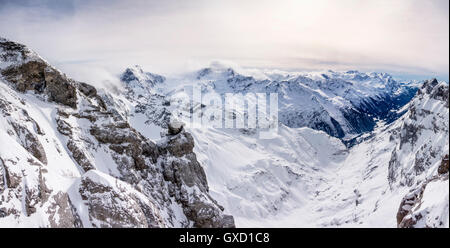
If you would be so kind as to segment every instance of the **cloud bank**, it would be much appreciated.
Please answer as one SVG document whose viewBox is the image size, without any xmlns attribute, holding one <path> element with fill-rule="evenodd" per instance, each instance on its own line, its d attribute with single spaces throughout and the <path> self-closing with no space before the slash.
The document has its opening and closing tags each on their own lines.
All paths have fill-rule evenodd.
<svg viewBox="0 0 450 248">
<path fill-rule="evenodd" d="M 0 0 L 0 35 L 26 44 L 75 79 L 89 81 L 115 80 L 113 75 L 129 65 L 140 64 L 147 70 L 157 73 L 167 74 L 195 69 L 207 65 L 214 60 L 228 60 L 245 67 L 256 67 L 303 70 L 330 69 L 337 70 L 356 69 L 364 71 L 385 71 L 411 78 L 437 77 L 448 81 L 449 53 L 449 0 L 443 0 L 339 0 L 300 1 L 296 0 L 271 1 L 267 0 L 228 1 L 208 0 L 127 1 L 75 0 L 64 1 L 50 0 Z"/>
</svg>

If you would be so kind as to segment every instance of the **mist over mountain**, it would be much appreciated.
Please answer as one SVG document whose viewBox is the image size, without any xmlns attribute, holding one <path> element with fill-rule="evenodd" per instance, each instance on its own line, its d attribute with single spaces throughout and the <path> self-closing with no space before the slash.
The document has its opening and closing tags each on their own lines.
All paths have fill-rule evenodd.
<svg viewBox="0 0 450 248">
<path fill-rule="evenodd" d="M 405 82 L 396 80 L 387 73 L 365 73 L 354 70 L 338 71 L 291 72 L 267 70 L 249 72 L 230 67 L 212 66 L 176 77 L 149 72 L 137 65 L 118 72 L 116 88 L 96 88 L 89 83 L 70 78 L 23 44 L 0 38 L 0 226 L 5 227 L 403 227 L 449 227 L 448 157 L 449 99 L 448 82 L 440 82 L 435 79 Z M 261 139 L 256 130 L 248 127 L 234 128 L 194 127 L 173 122 L 175 110 L 192 87 L 199 87 L 202 93 L 232 94 L 263 93 L 278 93 L 278 131 L 269 139 Z M 184 109 L 194 116 L 218 107 L 208 103 L 191 101 Z M 223 114 L 239 118 L 247 114 L 243 105 Z"/>
</svg>

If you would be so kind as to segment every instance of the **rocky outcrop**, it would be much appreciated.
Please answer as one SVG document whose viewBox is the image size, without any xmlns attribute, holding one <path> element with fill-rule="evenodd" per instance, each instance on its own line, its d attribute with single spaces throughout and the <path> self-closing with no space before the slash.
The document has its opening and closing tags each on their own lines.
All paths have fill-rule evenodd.
<svg viewBox="0 0 450 248">
<path fill-rule="evenodd" d="M 151 87 L 155 86 L 156 84 L 160 84 L 164 82 L 166 80 L 163 76 L 147 72 L 144 72 L 142 68 L 140 66 L 136 65 L 134 66 L 126 69 L 124 73 L 121 75 L 120 79 L 128 84 L 137 83 L 143 85 L 147 84 Z"/>
<path fill-rule="evenodd" d="M 389 171 L 388 177 L 390 185 L 398 184 L 411 187 L 420 182 L 427 179 L 425 173 L 439 163 L 441 159 L 448 151 L 445 145 L 448 135 L 449 126 L 448 123 L 448 98 L 443 97 L 443 94 L 448 94 L 448 86 L 444 83 L 439 83 L 436 79 L 425 81 L 425 82 L 409 105 L 408 112 L 403 116 L 401 125 L 392 130 L 391 141 L 397 144 L 392 151 L 388 169 Z M 400 159 L 406 154 L 410 154 L 411 160 L 404 160 Z M 434 171 L 439 171 L 435 167 Z M 445 162 L 443 168 L 445 171 Z"/>
<path fill-rule="evenodd" d="M 401 202 L 396 216 L 397 220 L 397 223 L 398 227 L 403 228 L 407 228 L 412 227 L 416 224 L 418 219 L 422 218 L 421 214 L 414 217 L 410 215 L 408 218 L 404 218 L 411 213 L 413 208 L 418 204 L 419 204 L 426 186 L 426 182 L 422 186 L 412 192 L 411 192 L 403 198 Z"/>
<path fill-rule="evenodd" d="M 32 155 L 44 164 L 47 164 L 47 157 L 44 149 L 42 145 L 37 136 L 30 131 L 29 132 L 28 128 L 16 122 L 10 122 L 10 123 L 20 140 L 23 147 L 28 150 Z"/>
<path fill-rule="evenodd" d="M 77 104 L 77 83 L 67 77 L 49 64 L 32 51 L 23 45 L 4 39 L 0 38 L 0 62 L 4 62 L 6 66 L 0 66 L 0 75 L 7 81 L 13 85 L 18 92 L 32 91 L 36 93 L 45 95 L 47 99 L 70 107 L 75 108 Z M 79 89 L 86 91 L 92 90 L 92 86 L 89 87 L 85 84 L 80 83 Z"/>
<path fill-rule="evenodd" d="M 123 170 L 128 170 L 132 168 L 136 170 L 143 170 L 147 168 L 146 161 L 147 158 L 155 162 L 158 154 L 155 144 L 150 141 L 146 141 L 140 134 L 130 127 L 128 123 L 124 122 L 117 122 L 119 123 L 109 124 L 100 127 L 98 126 L 92 126 L 89 133 L 94 136 L 100 143 L 108 144 L 110 149 L 118 155 L 113 157 Z M 124 160 L 125 157 L 130 159 Z"/>
<path fill-rule="evenodd" d="M 216 201 L 209 196 L 209 190 L 205 172 L 197 160 L 193 151 L 194 141 L 191 135 L 183 130 L 179 133 L 174 135 L 169 135 L 158 144 L 160 152 L 163 157 L 159 160 L 163 168 L 164 179 L 169 182 L 169 193 L 179 202 L 183 205 L 183 210 L 188 219 L 193 221 L 195 227 L 235 227 L 233 217 L 222 213 L 223 209 Z"/>
<path fill-rule="evenodd" d="M 225 227 L 234 226 L 233 218 L 223 214 L 223 209 L 210 197 L 205 173 L 192 150 L 194 145 L 192 136 L 182 131 L 182 127 L 178 127 L 167 141 L 155 144 L 132 127 L 129 122 L 130 114 L 120 100 L 88 84 L 72 80 L 51 66 L 36 54 L 20 44 L 0 39 L 0 88 L 0 126 L 6 133 L 0 133 L 0 142 L 11 142 L 11 148 L 0 150 L 0 224 L 3 217 L 14 217 L 19 225 L 25 218 L 41 218 L 39 225 L 51 227 Z M 138 75 L 124 77 L 130 85 L 142 86 L 141 90 L 149 90 L 157 84 L 162 84 L 165 78 L 152 74 L 145 74 L 143 79 Z M 156 94 L 149 94 L 154 101 L 147 102 L 145 97 L 141 97 L 145 112 L 151 108 L 168 107 L 167 101 Z M 48 101 L 47 106 L 55 106 L 51 111 L 40 111 L 39 106 L 30 106 L 26 99 L 33 101 Z M 164 112 L 156 112 L 151 115 L 165 124 L 168 115 Z M 20 94 L 28 91 L 35 94 Z M 138 113 L 140 108 L 136 108 L 133 113 Z"/>
<path fill-rule="evenodd" d="M 165 227 L 164 222 L 153 202 L 125 183 L 121 182 L 117 179 L 111 177 L 94 170 L 91 170 L 83 176 L 79 190 L 81 196 L 88 206 L 89 212 L 89 217 L 94 227 Z"/>
<path fill-rule="evenodd" d="M 448 175 L 444 176 L 435 176 L 419 185 L 416 189 L 411 190 L 402 200 L 399 207 L 396 218 L 397 218 L 397 224 L 399 228 L 431 227 L 443 227 L 444 223 L 440 220 L 447 214 L 448 216 L 448 191 L 446 196 L 444 195 L 436 196 L 438 195 L 433 195 L 434 198 L 438 197 L 442 197 L 442 199 L 434 199 L 432 200 L 442 201 L 447 204 L 446 208 L 436 210 L 430 207 L 428 202 L 424 199 L 427 193 L 427 189 L 438 184 L 438 187 L 443 187 L 448 189 Z"/>
<path fill-rule="evenodd" d="M 43 167 L 44 165 L 30 156 L 23 158 L 6 154 L 0 151 L 0 171 L 5 181 L 4 187 L 1 188 L 0 193 L 0 211 L 4 217 L 11 215 L 18 219 L 21 215 L 30 216 L 36 213 L 38 208 L 47 202 L 52 191 L 47 185 L 45 177 L 47 170 Z"/>
<path fill-rule="evenodd" d="M 97 92 L 96 88 L 86 83 L 80 82 L 78 82 L 77 86 L 81 93 L 88 97 L 93 97 L 97 96 Z"/>
<path fill-rule="evenodd" d="M 407 186 L 411 188 L 410 192 L 402 199 L 397 214 L 397 223 L 399 228 L 424 227 L 443 227 L 445 223 L 445 213 L 448 217 L 448 124 L 448 85 L 444 83 L 439 83 L 435 78 L 425 82 L 418 92 L 416 96 L 410 104 L 408 113 L 404 116 L 403 125 L 398 127 L 392 134 L 391 141 L 396 141 L 398 144 L 392 153 L 389 165 L 389 180 L 391 187 L 397 183 L 401 186 Z"/>
<path fill-rule="evenodd" d="M 55 228 L 79 228 L 83 227 L 81 220 L 67 193 L 61 192 L 56 193 L 58 194 L 53 195 L 49 202 L 49 206 L 46 211 L 49 216 L 50 227 Z"/>
<path fill-rule="evenodd" d="M 418 91 L 416 95 L 421 98 L 422 98 L 427 95 L 428 95 L 433 99 L 440 101 L 445 102 L 448 109 L 449 105 L 449 89 L 448 85 L 444 83 L 439 83 L 434 77 L 433 79 L 425 81 L 421 88 Z"/>
<path fill-rule="evenodd" d="M 25 109 L 20 106 L 15 106 L 10 102 L 6 100 L 0 98 L 0 115 L 4 120 L 6 125 L 9 129 L 9 135 L 14 136 L 18 142 L 36 158 L 44 164 L 47 164 L 47 156 L 39 137 L 40 136 L 44 135 L 44 133 L 39 125 L 28 113 Z"/>
<path fill-rule="evenodd" d="M 116 122 L 100 126 L 93 125 L 90 130 L 90 134 L 96 138 L 101 144 L 105 144 L 114 152 L 112 156 L 118 165 L 118 169 L 122 172 L 122 179 L 129 183 L 133 184 L 144 181 L 148 183 L 145 178 L 148 173 L 152 174 L 152 177 L 158 177 L 153 170 L 155 163 L 162 168 L 163 179 L 166 181 L 168 189 L 168 196 L 173 197 L 178 203 L 182 205 L 183 211 L 188 219 L 192 221 L 196 227 L 234 227 L 234 222 L 232 217 L 223 214 L 223 208 L 216 203 L 208 194 L 208 187 L 205 172 L 197 160 L 194 152 L 193 154 L 194 140 L 190 134 L 180 130 L 178 134 L 168 136 L 157 144 L 147 140 L 132 128 L 125 122 Z M 165 194 L 163 190 L 160 194 Z"/>
<path fill-rule="evenodd" d="M 175 135 L 179 133 L 183 130 L 184 126 L 184 123 L 176 121 L 175 121 L 168 123 L 168 134 L 171 135 Z"/>
<path fill-rule="evenodd" d="M 163 164 L 165 179 L 176 184 L 180 187 L 185 184 L 189 187 L 197 186 L 203 191 L 208 191 L 206 176 L 203 169 L 196 159 L 196 155 L 193 152 L 194 142 L 192 137 L 188 132 L 184 132 L 166 139 L 160 147 L 160 153 L 165 154 L 172 155 L 176 157 Z M 178 159 L 180 158 L 184 158 L 184 160 Z"/>
<path fill-rule="evenodd" d="M 447 153 L 443 158 L 439 167 L 438 168 L 438 173 L 441 174 L 445 174 L 449 172 L 449 156 Z"/>
<path fill-rule="evenodd" d="M 86 172 L 92 169 L 95 169 L 94 163 L 90 157 L 89 153 L 78 144 L 80 143 L 73 140 L 69 140 L 67 143 L 67 147 L 71 154 L 74 160 L 80 165 L 84 172 Z"/>
<path fill-rule="evenodd" d="M 1 74 L 8 82 L 12 83 L 19 92 L 23 92 L 31 90 L 39 94 L 45 94 L 51 102 L 53 101 L 75 108 L 77 103 L 77 97 L 75 83 L 43 61 L 30 61 L 22 64 L 12 65 L 2 70 Z"/>
</svg>

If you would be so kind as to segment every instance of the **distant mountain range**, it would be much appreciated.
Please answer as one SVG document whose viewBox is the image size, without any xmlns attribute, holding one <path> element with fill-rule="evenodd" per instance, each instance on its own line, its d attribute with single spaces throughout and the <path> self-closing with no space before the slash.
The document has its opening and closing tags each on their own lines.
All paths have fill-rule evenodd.
<svg viewBox="0 0 450 248">
<path fill-rule="evenodd" d="M 330 71 L 303 73 L 243 69 L 215 66 L 175 77 L 156 75 L 135 65 L 118 74 L 121 84 L 115 92 L 69 78 L 24 45 L 0 38 L 0 227 L 342 227 L 449 227 L 449 191 L 448 168 L 449 98 L 448 83 L 433 79 L 422 82 L 398 82 L 386 73 L 338 72 Z M 176 124 L 172 120 L 177 106 L 195 85 L 204 93 L 212 92 L 220 94 L 278 93 L 279 127 L 275 137 L 261 140 L 252 128 L 193 128 Z M 193 103 L 182 107 L 194 115 L 214 107 L 207 103 Z M 228 114 L 244 116 L 246 111 L 241 107 Z"/>
</svg>

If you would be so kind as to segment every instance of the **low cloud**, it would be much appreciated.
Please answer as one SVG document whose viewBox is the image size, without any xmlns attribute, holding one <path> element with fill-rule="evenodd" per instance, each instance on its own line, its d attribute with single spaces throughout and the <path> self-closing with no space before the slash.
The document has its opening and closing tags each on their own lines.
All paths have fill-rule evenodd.
<svg viewBox="0 0 450 248">
<path fill-rule="evenodd" d="M 256 0 L 242 1 L 218 1 L 214 0 L 182 1 L 173 0 L 165 1 L 86 1 L 82 0 L 62 1 L 49 0 L 27 1 L 0 0 L 0 35 L 26 44 L 75 79 L 97 83 L 111 80 L 127 66 L 137 64 L 152 72 L 166 74 L 181 72 L 207 66 L 211 61 L 220 60 L 232 61 L 242 67 L 262 67 L 298 70 L 332 69 L 336 70 L 357 69 L 365 71 L 386 71 L 399 75 L 416 75 L 421 78 L 435 76 L 448 81 L 449 53 L 449 29 L 448 0 L 400 0 L 394 1 L 382 0 L 360 1 L 355 0 L 281 1 Z"/>
</svg>

